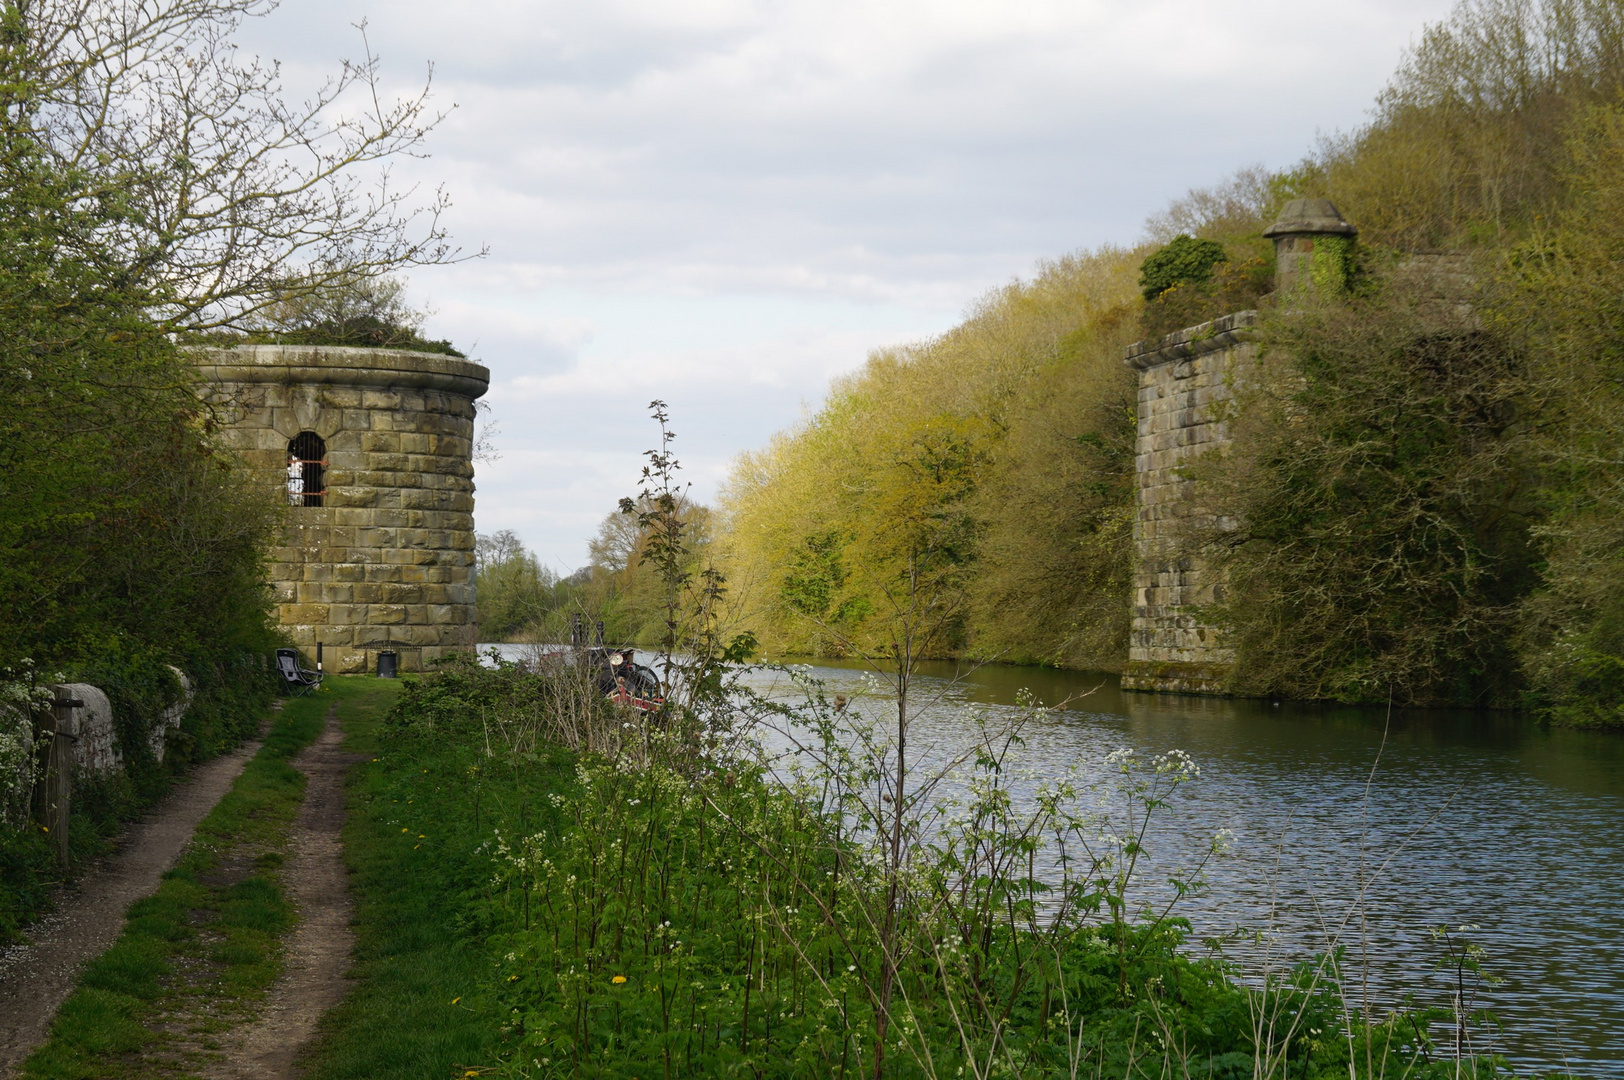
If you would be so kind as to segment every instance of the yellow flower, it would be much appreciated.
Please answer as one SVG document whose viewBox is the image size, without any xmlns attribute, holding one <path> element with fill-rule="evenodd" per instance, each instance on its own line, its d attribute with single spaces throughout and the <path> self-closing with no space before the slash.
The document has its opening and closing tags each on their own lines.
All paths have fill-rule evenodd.
<svg viewBox="0 0 1624 1080">
<path fill-rule="evenodd" d="M 403 827 L 402 830 L 403 833 L 409 832 L 408 828 Z"/>
<path fill-rule="evenodd" d="M 611 983 L 617 985 L 623 984 L 627 981 L 627 977 L 622 975 L 612 976 Z"/>
<path fill-rule="evenodd" d="M 461 999 L 460 995 L 451 1001 L 451 1005 L 456 1005 Z"/>
</svg>

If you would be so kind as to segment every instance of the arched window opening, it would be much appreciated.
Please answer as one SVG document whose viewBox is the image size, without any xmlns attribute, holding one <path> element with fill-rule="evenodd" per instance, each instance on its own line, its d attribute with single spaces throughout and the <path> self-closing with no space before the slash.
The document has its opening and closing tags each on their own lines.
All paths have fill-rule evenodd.
<svg viewBox="0 0 1624 1080">
<path fill-rule="evenodd" d="M 287 470 L 288 503 L 296 506 L 321 507 L 325 493 L 326 452 L 324 439 L 313 432 L 305 431 L 290 439 Z"/>
</svg>

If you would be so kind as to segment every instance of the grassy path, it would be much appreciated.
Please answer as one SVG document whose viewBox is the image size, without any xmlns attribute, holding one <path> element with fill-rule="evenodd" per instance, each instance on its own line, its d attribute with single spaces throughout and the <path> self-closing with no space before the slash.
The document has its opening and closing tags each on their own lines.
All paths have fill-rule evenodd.
<svg viewBox="0 0 1624 1080">
<path fill-rule="evenodd" d="M 293 701 L 278 715 L 261 747 L 214 809 L 204 817 L 175 867 L 164 874 L 155 893 L 128 906 L 123 931 L 107 951 L 88 964 L 52 1023 L 48 1041 L 26 1060 L 19 1075 L 34 1080 L 130 1080 L 134 1078 L 195 1076 L 219 1058 L 220 1036 L 252 1015 L 281 969 L 282 937 L 293 923 L 294 911 L 284 891 L 281 871 L 289 828 L 301 803 L 306 779 L 289 760 L 320 733 L 330 696 Z"/>
<path fill-rule="evenodd" d="M 482 775 L 491 765 L 475 745 L 399 740 L 383 730 L 381 720 L 400 691 L 400 683 L 364 677 L 333 677 L 322 695 L 290 702 L 233 788 L 199 825 L 193 841 L 153 895 L 132 904 L 117 943 L 87 967 L 40 1048 L 18 1074 L 31 1080 L 141 1080 L 152 1078 L 302 1075 L 313 1080 L 465 1077 L 486 1070 L 498 1060 L 506 1019 L 486 993 L 500 962 L 491 939 L 523 918 L 517 898 L 493 898 L 487 888 L 495 865 L 491 837 L 551 826 L 545 794 L 573 782 L 572 760 L 561 754 L 508 773 Z M 311 842 L 336 866 L 338 821 L 353 910 L 302 891 Z M 342 805 L 320 803 L 320 783 L 307 790 L 305 773 L 312 760 L 326 761 L 330 780 L 347 776 Z M 322 731 L 328 707 L 336 708 L 344 742 Z M 292 1052 L 313 1028 L 316 1034 L 295 1063 Z M 349 921 L 355 937 L 332 932 Z M 328 953 L 308 963 L 305 953 Z"/>
<path fill-rule="evenodd" d="M 27 942 L 0 949 L 0 1077 L 8 1077 L 47 1036 L 53 1017 L 74 987 L 84 964 L 108 950 L 124 928 L 126 911 L 132 902 L 152 894 L 192 837 L 199 822 L 217 805 L 261 745 L 257 740 L 196 767 L 188 777 L 127 831 L 117 852 L 94 867 L 62 895 L 54 912 L 26 930 Z"/>
<path fill-rule="evenodd" d="M 380 721 L 392 699 L 393 685 L 360 679 L 339 681 L 336 690 L 348 698 L 343 715 L 348 748 L 364 758 L 352 774 L 344 844 L 356 906 L 357 961 L 352 993 L 322 1021 L 323 1033 L 304 1061 L 310 1080 L 435 1080 L 477 1073 L 493 1064 L 504 1035 L 505 1018 L 479 989 L 499 979 L 492 934 L 510 927 L 519 914 L 517 904 L 492 906 L 487 889 L 495 864 L 487 841 L 498 827 L 509 837 L 519 828 L 549 825 L 545 793 L 572 782 L 571 761 L 563 756 L 531 763 L 519 774 L 484 775 L 474 770 L 490 767 L 476 746 L 405 742 L 381 730 Z"/>
</svg>

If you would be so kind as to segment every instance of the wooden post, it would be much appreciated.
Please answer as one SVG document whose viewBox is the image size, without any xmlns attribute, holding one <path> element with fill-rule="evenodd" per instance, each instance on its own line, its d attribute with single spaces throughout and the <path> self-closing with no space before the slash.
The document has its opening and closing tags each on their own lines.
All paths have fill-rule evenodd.
<svg viewBox="0 0 1624 1080">
<path fill-rule="evenodd" d="M 72 697 L 65 688 L 56 688 L 47 729 L 41 731 L 41 737 L 50 739 L 45 754 L 45 774 L 35 793 L 35 815 L 37 820 L 48 829 L 56 848 L 59 865 L 65 869 L 68 864 L 69 821 L 73 762 L 73 743 L 77 741 L 77 727 L 73 710 L 84 706 L 84 701 Z"/>
</svg>

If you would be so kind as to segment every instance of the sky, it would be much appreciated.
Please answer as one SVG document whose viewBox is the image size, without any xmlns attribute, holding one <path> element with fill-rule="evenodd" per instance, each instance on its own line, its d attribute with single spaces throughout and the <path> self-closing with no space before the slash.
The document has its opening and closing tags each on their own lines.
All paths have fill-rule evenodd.
<svg viewBox="0 0 1624 1080">
<path fill-rule="evenodd" d="M 621 496 L 635 493 L 644 450 L 657 438 L 648 402 L 667 401 L 683 473 L 699 501 L 713 500 L 734 458 L 814 412 L 833 378 L 862 366 L 870 351 L 947 331 L 986 293 L 1067 252 L 1138 241 L 1146 219 L 1176 197 L 1251 165 L 1290 166 L 1326 135 L 1358 127 L 1404 51 L 1454 0 L 1065 0 L 592 0 L 389 0 L 285 0 L 277 11 L 242 28 L 243 49 L 282 62 L 288 95 L 296 97 L 363 51 L 361 31 L 382 63 L 387 94 L 419 90 L 432 65 L 432 99 L 449 113 L 424 143 L 429 156 L 397 165 L 396 180 L 449 191 L 454 205 L 444 221 L 464 251 L 485 256 L 408 274 L 412 301 L 433 311 L 425 327 L 488 366 L 496 459 L 477 464 L 476 528 L 512 531 L 561 574 L 587 563 L 587 542 Z"/>
</svg>

